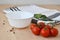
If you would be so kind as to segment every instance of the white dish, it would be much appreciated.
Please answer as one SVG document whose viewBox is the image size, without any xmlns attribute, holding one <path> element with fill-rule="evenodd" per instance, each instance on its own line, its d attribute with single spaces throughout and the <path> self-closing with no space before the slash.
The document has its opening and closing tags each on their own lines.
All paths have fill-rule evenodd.
<svg viewBox="0 0 60 40">
<path fill-rule="evenodd" d="M 23 28 L 28 26 L 30 24 L 33 17 L 34 16 L 33 13 L 28 12 L 24 11 L 20 11 L 18 12 L 17 12 L 13 13 L 15 12 L 6 14 L 6 16 L 8 19 L 9 24 L 13 27 L 19 28 Z"/>
</svg>

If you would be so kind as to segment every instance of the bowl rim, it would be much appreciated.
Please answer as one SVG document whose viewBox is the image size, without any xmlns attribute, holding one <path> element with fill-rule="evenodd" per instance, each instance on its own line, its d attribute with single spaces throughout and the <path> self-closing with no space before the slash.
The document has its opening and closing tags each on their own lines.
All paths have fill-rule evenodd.
<svg viewBox="0 0 60 40">
<path fill-rule="evenodd" d="M 24 18 L 14 18 L 14 16 L 12 18 L 11 15 L 14 15 L 14 14 L 9 13 L 11 14 L 5 14 L 5 16 L 9 19 L 27 19 L 35 17 L 34 16 L 34 14 L 30 12 L 26 12 L 30 14 L 31 14 L 28 18 L 28 16 Z M 25 12 L 27 11 L 22 11 Z M 19 13 L 19 15 L 20 15 L 20 14 Z M 9 15 L 10 15 L 11 16 L 9 16 Z"/>
</svg>

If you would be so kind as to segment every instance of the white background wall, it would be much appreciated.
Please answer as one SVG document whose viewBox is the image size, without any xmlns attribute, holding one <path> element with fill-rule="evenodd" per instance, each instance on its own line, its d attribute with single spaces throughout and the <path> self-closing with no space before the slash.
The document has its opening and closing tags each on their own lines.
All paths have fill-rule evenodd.
<svg viewBox="0 0 60 40">
<path fill-rule="evenodd" d="M 60 0 L 0 0 L 0 4 L 44 4 L 42 5 L 47 4 L 51 4 L 60 5 Z"/>
</svg>

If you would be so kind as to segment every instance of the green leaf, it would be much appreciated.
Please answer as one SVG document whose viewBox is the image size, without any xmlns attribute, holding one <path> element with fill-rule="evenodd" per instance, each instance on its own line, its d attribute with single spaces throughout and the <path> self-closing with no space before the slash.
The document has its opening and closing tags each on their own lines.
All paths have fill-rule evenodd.
<svg viewBox="0 0 60 40">
<path fill-rule="evenodd" d="M 38 19 L 43 15 L 41 14 L 34 14 L 34 17 Z"/>
</svg>

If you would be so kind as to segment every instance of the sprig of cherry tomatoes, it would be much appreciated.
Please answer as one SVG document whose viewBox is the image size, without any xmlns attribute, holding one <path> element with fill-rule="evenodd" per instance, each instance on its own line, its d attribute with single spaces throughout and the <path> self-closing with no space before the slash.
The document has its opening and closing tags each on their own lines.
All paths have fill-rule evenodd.
<svg viewBox="0 0 60 40">
<path fill-rule="evenodd" d="M 48 25 L 44 24 L 46 23 L 40 22 L 37 24 L 31 24 L 30 27 L 31 30 L 34 35 L 40 35 L 44 37 L 52 37 L 50 36 L 54 37 L 58 35 L 58 30 L 52 26 L 51 26 L 47 24 Z"/>
</svg>

